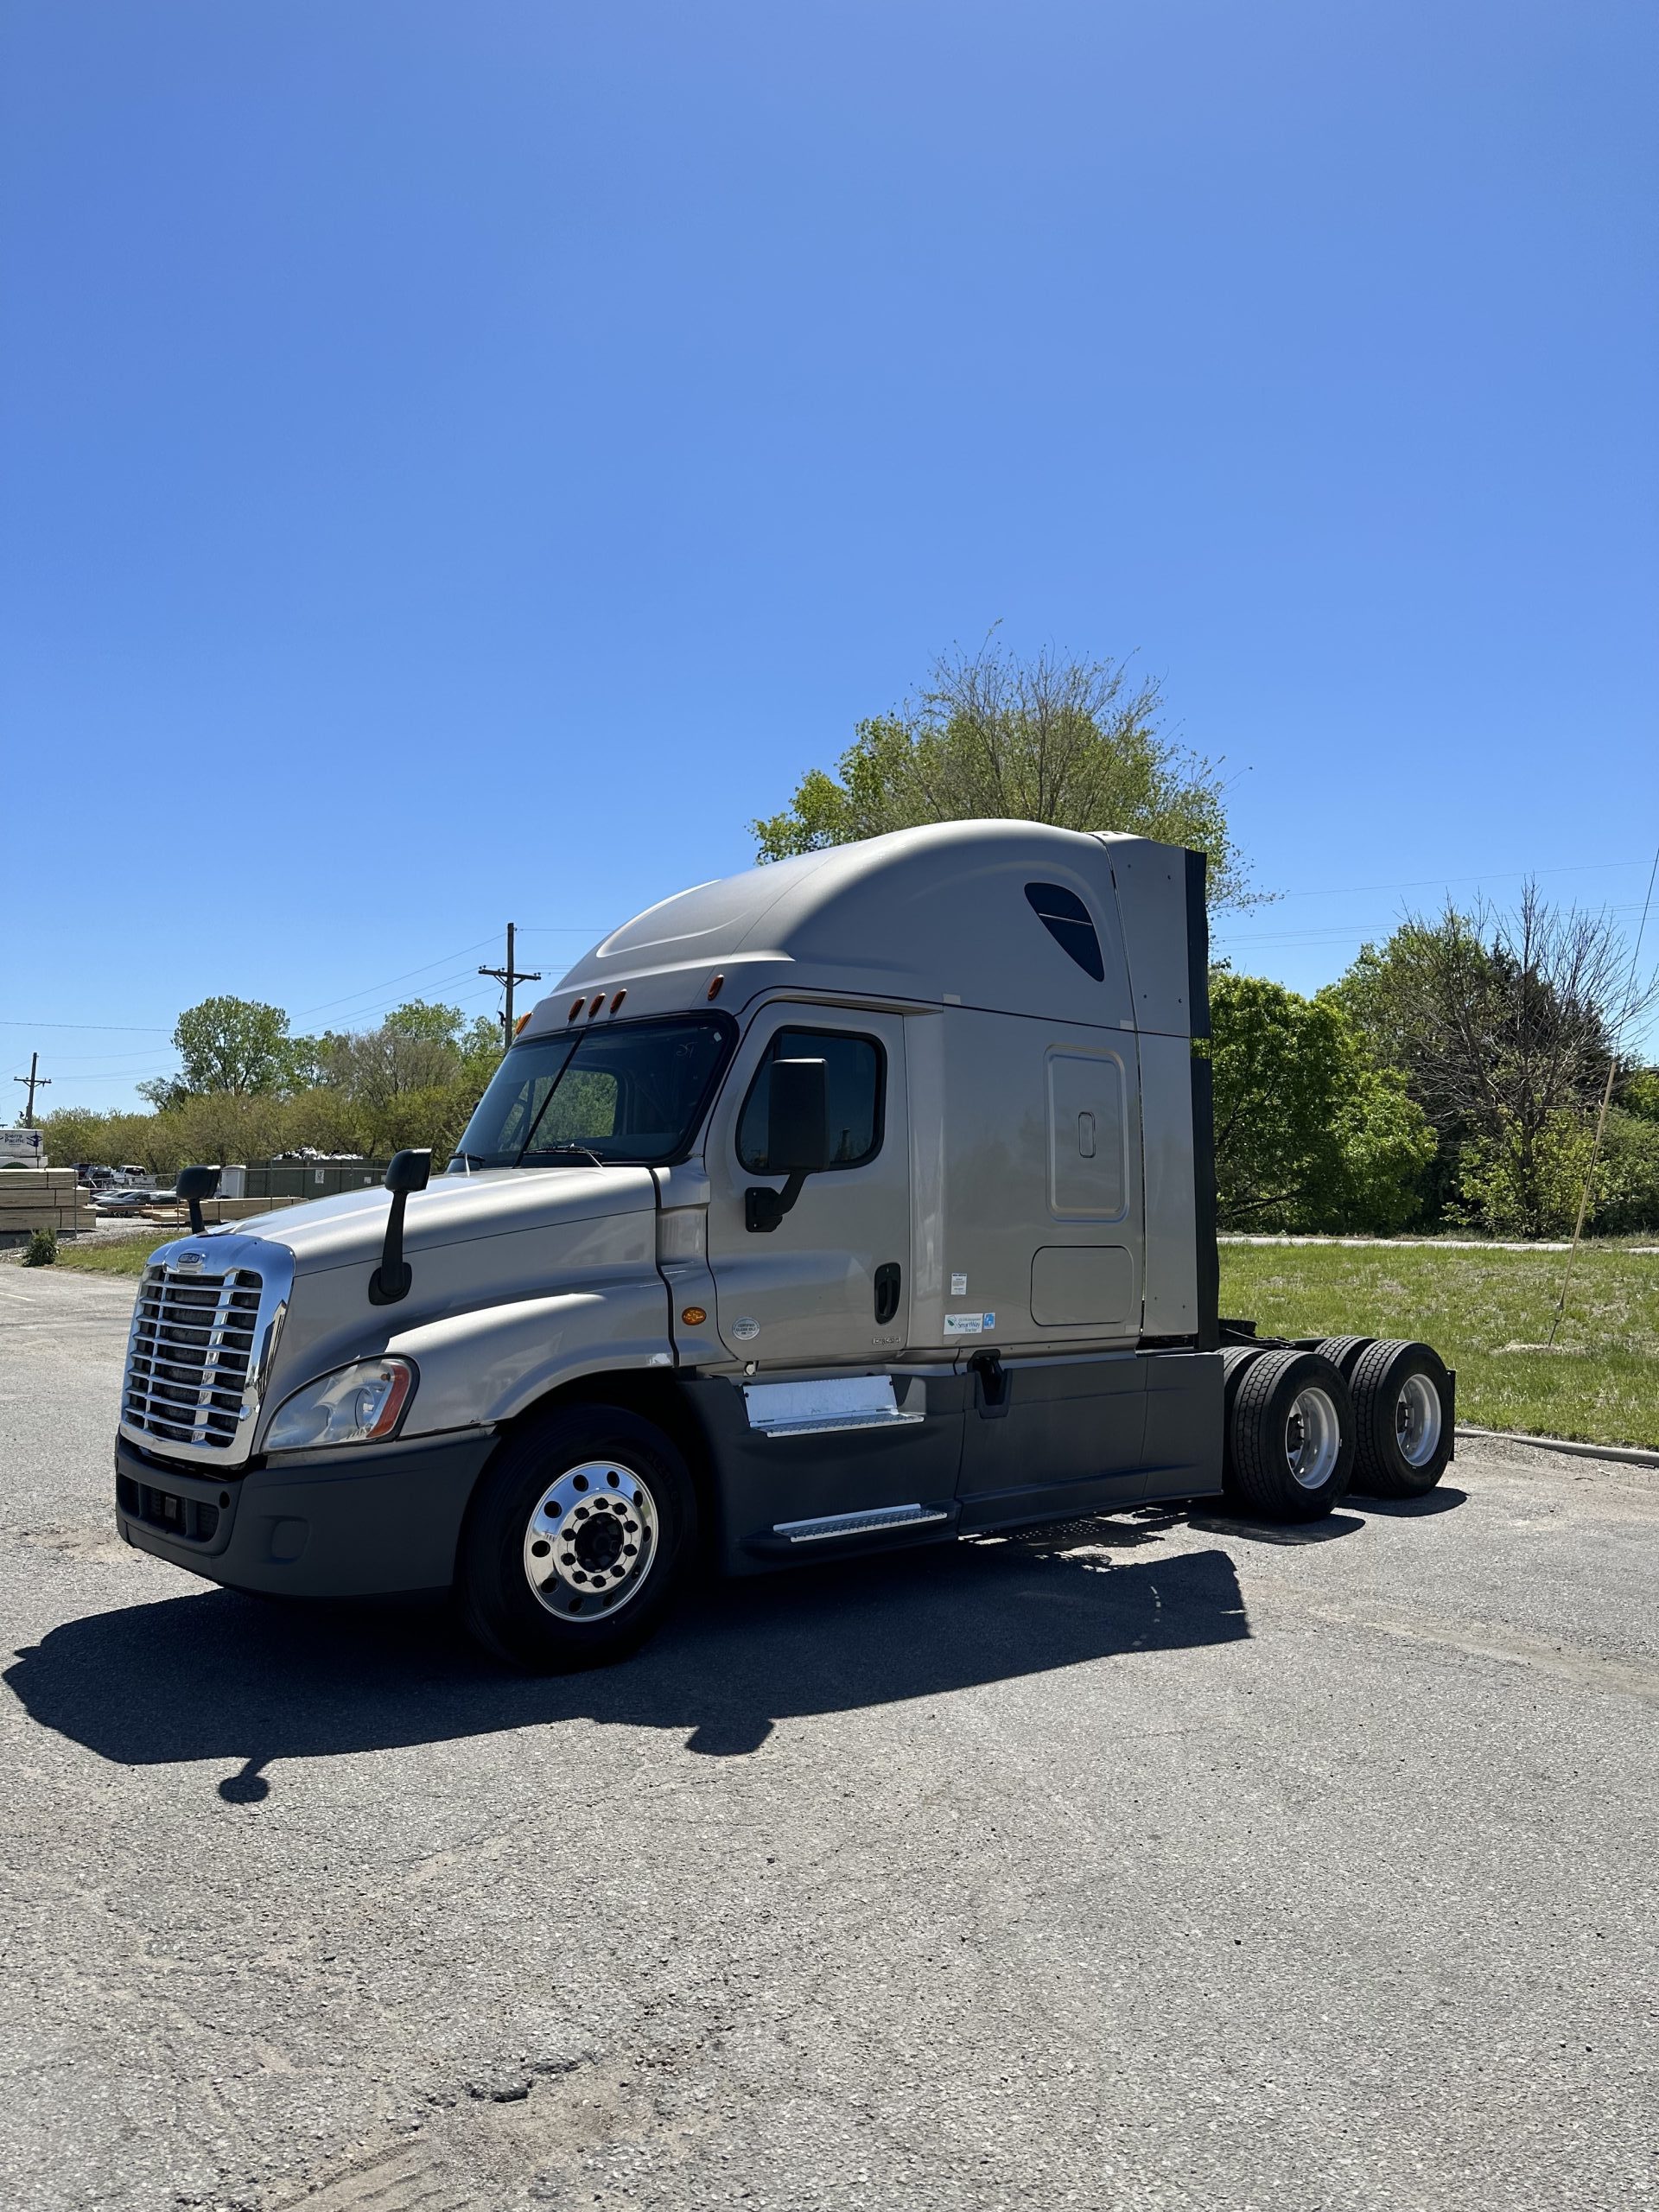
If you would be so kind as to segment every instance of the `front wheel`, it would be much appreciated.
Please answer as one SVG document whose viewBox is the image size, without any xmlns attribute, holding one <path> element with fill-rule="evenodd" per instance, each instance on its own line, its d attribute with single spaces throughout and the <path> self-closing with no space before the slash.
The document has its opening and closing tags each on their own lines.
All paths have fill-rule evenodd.
<svg viewBox="0 0 1659 2212">
<path fill-rule="evenodd" d="M 685 1461 L 662 1430 L 624 1409 L 586 1405 L 548 1414 L 511 1442 L 484 1476 L 463 1533 L 457 1588 L 462 1616 L 471 1633 L 498 1658 L 533 1672 L 561 1672 L 607 1663 L 633 1652 L 654 1631 L 677 1597 L 696 1545 L 696 1498 Z"/>
</svg>

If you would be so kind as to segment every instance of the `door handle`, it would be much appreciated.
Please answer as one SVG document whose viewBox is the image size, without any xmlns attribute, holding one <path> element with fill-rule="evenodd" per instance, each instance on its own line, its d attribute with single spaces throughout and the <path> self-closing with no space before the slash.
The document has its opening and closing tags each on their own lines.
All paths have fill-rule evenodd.
<svg viewBox="0 0 1659 2212">
<path fill-rule="evenodd" d="M 897 1262 L 887 1262 L 876 1267 L 874 1280 L 874 1318 L 878 1325 L 886 1325 L 896 1318 L 899 1306 L 901 1286 L 901 1269 Z"/>
</svg>

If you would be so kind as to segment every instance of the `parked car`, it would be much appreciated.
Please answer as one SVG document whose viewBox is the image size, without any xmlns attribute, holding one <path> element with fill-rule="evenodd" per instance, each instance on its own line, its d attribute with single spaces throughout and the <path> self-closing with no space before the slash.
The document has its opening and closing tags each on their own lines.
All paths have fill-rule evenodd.
<svg viewBox="0 0 1659 2212">
<path fill-rule="evenodd" d="M 175 1202 L 174 1192 L 144 1189 L 122 1189 L 99 1192 L 93 1198 L 94 1211 L 101 1214 L 137 1213 L 150 1209 L 173 1205 Z"/>
</svg>

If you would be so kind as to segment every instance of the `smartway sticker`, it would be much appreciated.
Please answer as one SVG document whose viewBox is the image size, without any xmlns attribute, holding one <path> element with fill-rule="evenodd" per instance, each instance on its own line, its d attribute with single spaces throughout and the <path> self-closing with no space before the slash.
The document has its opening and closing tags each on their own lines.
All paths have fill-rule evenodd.
<svg viewBox="0 0 1659 2212">
<path fill-rule="evenodd" d="M 947 1313 L 944 1318 L 944 1333 L 948 1336 L 977 1335 L 995 1327 L 995 1313 Z"/>
</svg>

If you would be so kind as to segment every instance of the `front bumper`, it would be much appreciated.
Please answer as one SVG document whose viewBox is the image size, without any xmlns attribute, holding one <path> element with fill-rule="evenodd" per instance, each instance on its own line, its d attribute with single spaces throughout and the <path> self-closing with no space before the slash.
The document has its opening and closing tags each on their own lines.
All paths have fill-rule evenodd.
<svg viewBox="0 0 1659 2212">
<path fill-rule="evenodd" d="M 476 1478 L 495 1445 L 493 1431 L 468 1431 L 429 1439 L 354 1446 L 331 1455 L 302 1455 L 215 1478 L 206 1470 L 149 1458 L 120 1440 L 115 1451 L 117 1527 L 128 1543 L 226 1586 L 266 1594 L 312 1598 L 353 1598 L 442 1591 L 453 1585 L 461 1526 Z"/>
</svg>

